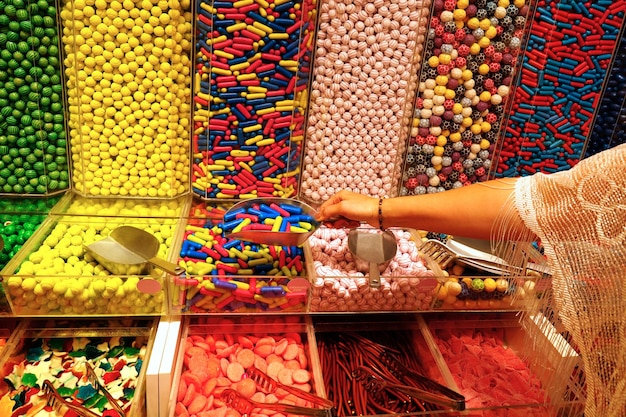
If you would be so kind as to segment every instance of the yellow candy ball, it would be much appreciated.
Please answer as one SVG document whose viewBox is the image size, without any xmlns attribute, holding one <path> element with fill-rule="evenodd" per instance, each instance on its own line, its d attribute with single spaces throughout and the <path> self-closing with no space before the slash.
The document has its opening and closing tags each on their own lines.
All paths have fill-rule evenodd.
<svg viewBox="0 0 626 417">
<path fill-rule="evenodd" d="M 484 279 L 484 290 L 487 292 L 493 292 L 496 290 L 497 284 L 496 286 L 496 281 L 492 278 L 488 278 Z"/>
<path fill-rule="evenodd" d="M 478 18 L 474 17 L 473 17 L 469 19 L 467 23 L 468 28 L 472 29 L 472 30 L 476 29 L 480 27 L 480 21 Z"/>
</svg>

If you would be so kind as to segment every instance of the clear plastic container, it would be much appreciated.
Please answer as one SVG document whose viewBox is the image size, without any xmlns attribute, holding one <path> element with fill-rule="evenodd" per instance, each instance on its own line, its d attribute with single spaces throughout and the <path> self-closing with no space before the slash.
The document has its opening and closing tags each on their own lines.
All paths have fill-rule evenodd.
<svg viewBox="0 0 626 417">
<path fill-rule="evenodd" d="M 178 255 L 178 262 L 186 268 L 187 274 L 183 277 L 173 277 L 170 283 L 172 312 L 180 313 L 245 313 L 249 312 L 272 313 L 304 312 L 308 304 L 310 284 L 306 276 L 306 256 L 304 247 L 255 244 L 230 238 L 224 235 L 224 223 L 223 214 L 230 206 L 217 200 L 210 202 L 199 200 L 194 203 L 186 216 L 174 250 Z"/>
<path fill-rule="evenodd" d="M 398 413 L 407 413 L 411 415 L 463 415 L 464 401 L 457 393 L 451 392 L 449 383 L 442 371 L 441 360 L 433 355 L 429 342 L 424 336 L 418 315 L 402 313 L 339 316 L 335 315 L 314 315 L 313 320 L 318 354 L 324 380 L 325 391 L 334 404 L 336 415 L 341 417 L 349 415 L 394 415 Z M 398 385 L 420 389 L 419 393 L 409 393 L 398 390 Z M 379 384 L 396 384 L 385 388 L 378 390 Z M 426 393 L 433 394 L 427 398 Z"/>
<path fill-rule="evenodd" d="M 311 87 L 306 146 L 304 153 L 299 197 L 308 202 L 321 203 L 342 188 L 374 196 L 397 196 L 405 150 L 410 134 L 409 126 L 416 95 L 431 1 L 413 0 L 394 2 L 385 1 L 344 4 L 330 0 L 321 2 L 315 60 Z"/>
<path fill-rule="evenodd" d="M 36 315 L 58 316 L 71 315 L 91 316 L 102 315 L 161 315 L 167 312 L 167 287 L 166 274 L 160 269 L 153 267 L 139 275 L 128 270 L 126 275 L 113 274 L 95 260 L 91 254 L 87 253 L 86 246 L 107 237 L 111 231 L 120 226 L 131 226 L 153 234 L 159 244 L 157 257 L 168 260 L 171 255 L 171 246 L 178 229 L 179 218 L 139 217 L 104 217 L 96 215 L 50 215 L 18 254 L 3 269 L 3 287 L 14 314 L 23 316 Z M 84 206 L 77 204 L 66 209 L 68 213 L 80 206 L 85 210 Z"/>
<path fill-rule="evenodd" d="M 372 284 L 369 270 L 359 270 L 349 247 L 349 230 L 321 227 L 309 239 L 305 247 L 308 261 L 307 266 L 311 284 L 311 303 L 309 308 L 311 312 L 404 311 L 427 311 L 431 309 L 434 289 L 438 283 L 438 277 L 428 266 L 420 254 L 411 232 L 403 230 L 392 230 L 396 237 L 397 249 L 385 270 L 380 273 L 380 284 Z M 365 233 L 376 230 L 363 226 L 361 231 Z"/>
<path fill-rule="evenodd" d="M 262 403 L 280 403 L 318 409 L 302 391 L 325 399 L 315 344 L 311 327 L 303 317 L 293 316 L 282 317 L 272 316 L 260 320 L 256 317 L 242 316 L 229 318 L 186 316 L 182 331 L 174 375 L 174 383 L 170 399 L 170 417 L 177 417 L 204 410 L 217 413 L 228 412 L 234 407 L 225 405 L 222 395 L 227 388 L 239 391 L 243 398 Z M 279 387 L 275 390 L 269 389 L 271 385 L 257 384 L 258 379 L 250 377 L 253 368 L 258 369 L 278 383 L 292 389 Z M 264 410 L 269 415 L 275 415 L 276 411 Z M 330 410 L 322 411 L 326 415 L 330 415 Z M 264 408 L 260 405 L 254 408 Z"/>
<path fill-rule="evenodd" d="M 65 122 L 64 89 L 62 78 L 62 60 L 59 31 L 57 25 L 58 14 L 55 0 L 38 1 L 27 0 L 9 4 L 0 13 L 0 25 L 4 28 L 0 37 L 0 80 L 3 86 L 0 92 L 0 195 L 55 195 L 70 188 L 70 160 L 68 153 Z"/>
<path fill-rule="evenodd" d="M 408 195 L 441 192 L 488 179 L 497 162 L 494 155 L 512 94 L 513 82 L 522 61 L 521 57 L 526 39 L 525 27 L 531 22 L 533 1 L 518 1 L 504 6 L 494 3 L 493 7 L 482 4 L 450 9 L 443 2 L 433 2 L 424 54 L 424 63 L 419 78 L 419 86 L 401 181 L 400 195 Z"/>
<path fill-rule="evenodd" d="M 65 53 L 64 67 L 68 106 L 67 110 L 70 152 L 72 157 L 72 183 L 76 192 L 86 196 L 99 197 L 174 198 L 188 193 L 190 184 L 191 89 L 192 14 L 190 1 L 149 2 L 140 0 L 86 3 L 82 1 L 66 0 L 60 2 L 59 17 L 63 32 L 62 41 Z"/>
<path fill-rule="evenodd" d="M 584 391 L 580 377 L 581 371 L 577 364 L 577 355 L 570 345 L 558 354 L 552 354 L 557 350 L 553 344 L 556 339 L 544 331 L 545 326 L 534 324 L 535 329 L 521 327 L 522 323 L 529 324 L 528 320 L 521 321 L 515 313 L 464 314 L 461 321 L 455 312 L 442 315 L 424 316 L 427 328 L 425 335 L 430 341 L 436 355 L 443 358 L 444 372 L 454 383 L 453 387 L 466 397 L 468 415 L 485 416 L 515 415 L 524 416 L 581 416 L 584 405 Z M 565 378 L 555 385 L 555 372 Z"/>
<path fill-rule="evenodd" d="M 303 151 L 307 110 L 309 102 L 309 84 L 317 26 L 318 2 L 311 0 L 282 1 L 278 4 L 252 1 L 230 2 L 199 0 L 196 5 L 195 22 L 195 73 L 191 173 L 193 194 L 204 199 L 245 199 L 253 197 L 288 197 L 296 195 Z"/>
<path fill-rule="evenodd" d="M 85 374 L 85 362 L 89 362 L 103 386 L 125 410 L 128 417 L 145 416 L 145 361 L 149 358 L 157 323 L 154 319 L 118 319 L 96 320 L 90 318 L 66 320 L 25 320 L 0 357 L 2 380 L 0 384 L 0 395 L 5 401 L 22 393 L 27 393 L 23 398 L 24 403 L 34 407 L 43 406 L 46 400 L 41 388 L 47 379 L 60 394 L 67 397 L 72 396 L 75 403 L 81 403 L 98 415 L 113 408 L 101 391 L 94 390 Z"/>
</svg>

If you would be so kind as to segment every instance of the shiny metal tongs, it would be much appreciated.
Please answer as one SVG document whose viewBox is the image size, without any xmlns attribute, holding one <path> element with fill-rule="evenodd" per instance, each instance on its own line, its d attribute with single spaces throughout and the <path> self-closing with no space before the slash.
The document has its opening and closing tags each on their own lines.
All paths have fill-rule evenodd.
<svg viewBox="0 0 626 417">
<path fill-rule="evenodd" d="M 81 417 L 100 417 L 99 415 L 80 405 L 70 403 L 63 398 L 49 380 L 44 380 L 41 390 L 46 400 L 46 404 L 56 411 L 61 415 L 64 415 L 69 410 L 77 415 Z"/>
<path fill-rule="evenodd" d="M 427 402 L 444 406 L 454 410 L 460 411 L 465 409 L 465 398 L 459 394 L 442 386 L 438 386 L 436 392 L 402 384 L 391 383 L 381 378 L 373 369 L 364 366 L 360 366 L 352 371 L 352 376 L 363 385 L 370 392 L 374 394 L 386 390 L 396 390 L 417 399 Z"/>
<path fill-rule="evenodd" d="M 126 415 L 122 408 L 115 399 L 101 382 L 99 378 L 96 374 L 92 366 L 87 362 L 85 362 L 86 373 L 88 380 L 95 390 L 100 392 L 106 397 L 108 401 L 120 417 L 126 417 Z"/>
<path fill-rule="evenodd" d="M 239 392 L 233 389 L 227 388 L 222 392 L 221 397 L 225 404 L 245 416 L 250 416 L 255 409 L 264 409 L 277 411 L 281 413 L 314 417 L 326 417 L 330 416 L 330 410 L 325 408 L 321 409 L 304 407 L 281 403 L 263 403 L 254 401 L 244 396 Z"/>
<path fill-rule="evenodd" d="M 253 366 L 246 371 L 249 379 L 253 380 L 265 393 L 274 393 L 279 389 L 281 389 L 313 404 L 329 409 L 333 407 L 333 402 L 327 399 L 318 396 L 295 387 L 283 384 L 277 381 L 254 366 Z"/>
<path fill-rule="evenodd" d="M 393 375 L 400 380 L 410 380 L 420 385 L 422 389 L 427 390 L 432 393 L 433 403 L 449 407 L 455 410 L 465 410 L 465 397 L 461 394 L 425 376 L 400 362 L 395 355 L 390 352 L 385 350 L 380 355 L 380 360 Z"/>
</svg>

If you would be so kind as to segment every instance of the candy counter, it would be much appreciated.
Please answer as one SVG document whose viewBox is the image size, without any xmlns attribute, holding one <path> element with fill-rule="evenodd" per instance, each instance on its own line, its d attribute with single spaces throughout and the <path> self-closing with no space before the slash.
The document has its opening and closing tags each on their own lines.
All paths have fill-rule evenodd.
<svg viewBox="0 0 626 417">
<path fill-rule="evenodd" d="M 624 2 L 489 0 L 291 1 L 4 0 L 0 9 L 0 187 L 2 303 L 0 313 L 21 327 L 7 326 L 7 347 L 0 352 L 5 377 L 0 410 L 41 407 L 42 383 L 19 371 L 47 349 L 71 347 L 70 357 L 96 353 L 90 343 L 60 341 L 81 335 L 98 342 L 98 353 L 112 341 L 131 344 L 132 379 L 122 390 L 108 368 L 119 366 L 117 351 L 96 367 L 96 374 L 118 399 L 107 404 L 86 383 L 84 363 L 75 365 L 76 387 L 55 386 L 60 395 L 93 405 L 100 415 L 116 415 L 114 403 L 126 407 L 127 415 L 238 417 L 257 401 L 265 413 L 327 416 L 330 400 L 337 415 L 466 415 L 475 416 L 554 415 L 579 416 L 585 390 L 579 357 L 555 318 L 536 315 L 521 322 L 516 314 L 551 294 L 549 274 L 526 270 L 506 276 L 456 264 L 442 266 L 424 252 L 422 241 L 441 237 L 434 231 L 391 230 L 398 246 L 376 280 L 350 250 L 350 227 L 317 227 L 304 245 L 264 245 L 228 238 L 256 213 L 224 219 L 225 212 L 237 201 L 264 195 L 318 203 L 343 187 L 379 197 L 441 192 L 491 178 L 559 171 L 618 141 L 623 121 L 624 91 L 622 87 Z M 151 233 L 159 249 L 122 272 L 112 271 L 87 248 L 114 239 L 116 229 Z M 270 393 L 272 385 L 252 384 L 253 366 L 284 386 Z M 429 380 L 397 373 L 397 361 Z M 381 377 L 412 392 L 381 389 Z M 120 331 L 121 315 L 141 324 Z M 278 230 L 283 223 L 275 216 L 261 227 Z M 374 359 L 387 357 L 386 369 L 375 369 Z M 277 400 L 299 409 L 272 409 Z M 94 328 L 78 330 L 85 317 Z M 311 227 L 310 219 L 301 219 L 296 227 Z M 361 234 L 378 234 L 371 228 L 359 227 Z M 522 335 L 530 336 L 535 345 L 525 346 Z M 415 391 L 427 398 L 416 402 Z"/>
</svg>

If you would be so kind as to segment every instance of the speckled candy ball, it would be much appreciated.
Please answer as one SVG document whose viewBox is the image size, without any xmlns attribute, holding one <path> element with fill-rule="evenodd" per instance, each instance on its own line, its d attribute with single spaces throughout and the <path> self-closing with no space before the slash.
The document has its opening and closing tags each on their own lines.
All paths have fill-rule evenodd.
<svg viewBox="0 0 626 417">
<path fill-rule="evenodd" d="M 321 3 L 315 63 L 313 72 L 307 138 L 302 176 L 301 194 L 305 199 L 317 202 L 326 199 L 340 189 L 349 189 L 374 196 L 395 194 L 396 182 L 400 175 L 402 144 L 408 134 L 407 128 L 412 115 L 405 113 L 415 98 L 416 78 L 422 58 L 421 51 L 425 40 L 430 1 L 411 0 L 360 2 L 344 3 L 331 0 Z"/>
<path fill-rule="evenodd" d="M 66 54 L 65 63 L 69 109 L 69 123 L 73 164 L 73 182 L 77 191 L 82 194 L 92 196 L 171 197 L 183 194 L 188 190 L 189 172 L 189 159 L 191 64 L 190 57 L 192 32 L 190 4 L 189 0 L 75 0 L 66 2 L 60 13 L 63 29 L 62 39 Z"/>
<path fill-rule="evenodd" d="M 60 75 L 59 42 L 56 23 L 57 14 L 54 0 L 25 1 L 21 0 L 7 0 L 0 7 L 0 94 L 0 193 L 17 194 L 51 194 L 67 189 L 69 185 L 68 163 L 62 92 L 63 88 Z"/>
</svg>

